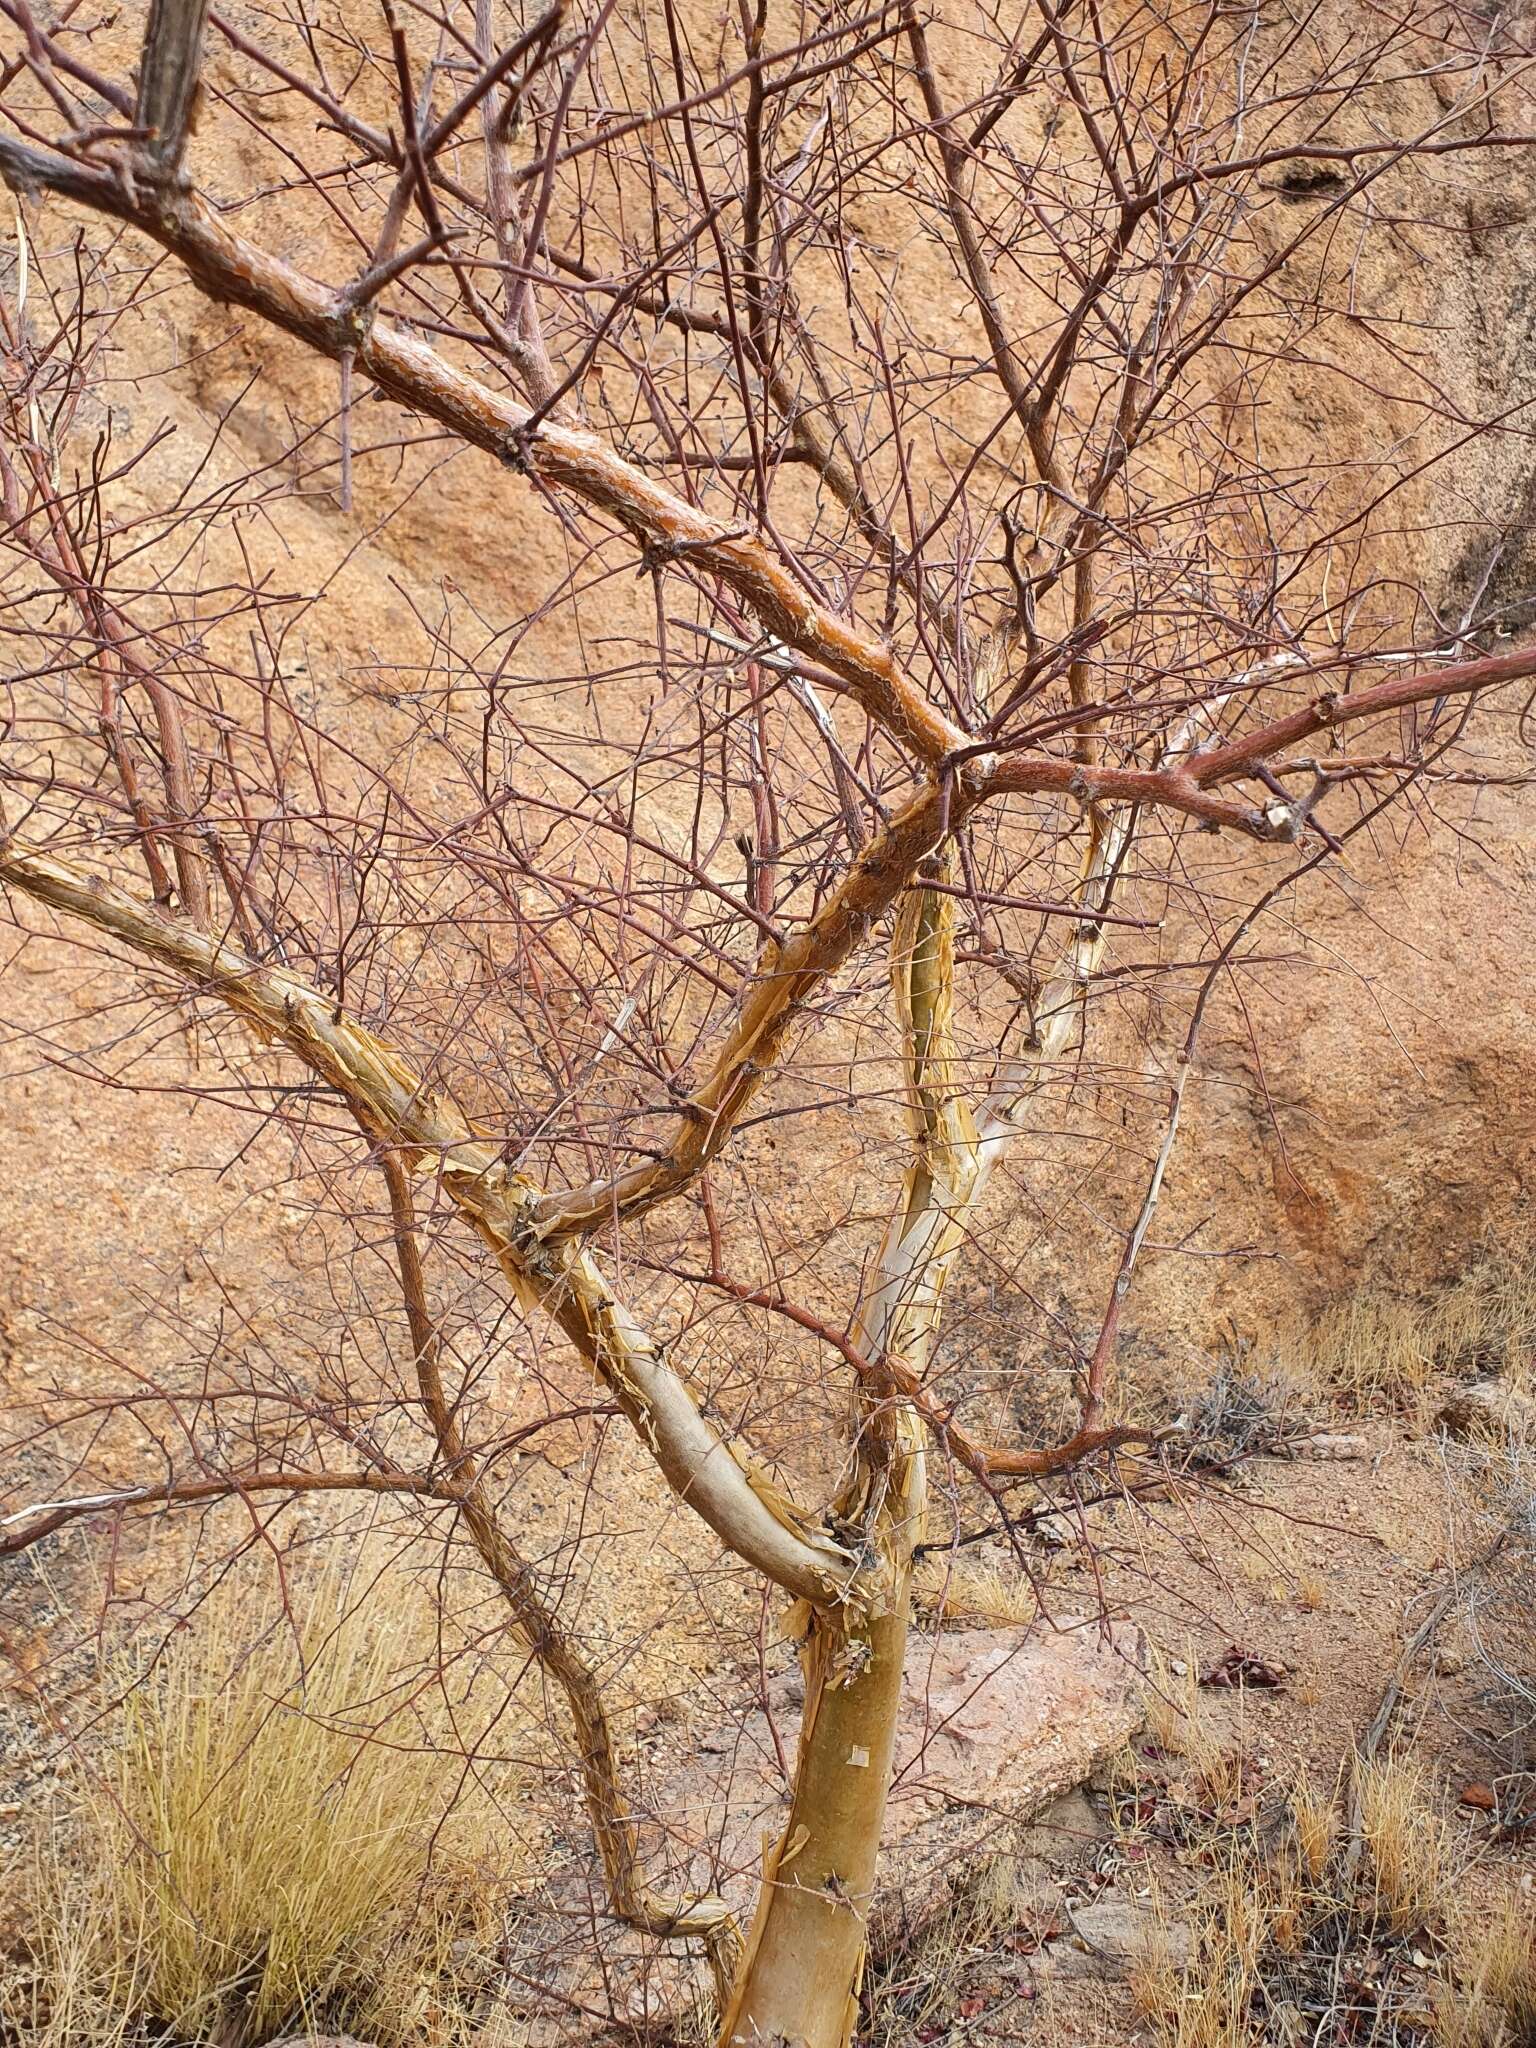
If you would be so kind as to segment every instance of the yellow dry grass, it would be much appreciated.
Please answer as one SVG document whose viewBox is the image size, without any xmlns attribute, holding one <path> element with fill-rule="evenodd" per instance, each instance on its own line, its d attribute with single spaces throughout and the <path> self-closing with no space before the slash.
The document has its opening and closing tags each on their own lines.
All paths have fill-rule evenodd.
<svg viewBox="0 0 1536 2048">
<path fill-rule="evenodd" d="M 1340 1812 L 1336 1793 L 1323 1792 L 1309 1777 L 1302 1777 L 1292 1790 L 1290 1802 L 1291 1826 L 1301 1873 L 1314 1887 L 1321 1883 L 1332 1859 L 1340 1828 Z"/>
<path fill-rule="evenodd" d="M 1363 1411 L 1386 1406 L 1405 1411 L 1421 1423 L 1427 1422 L 1434 1381 L 1445 1373 L 1502 1377 L 1514 1384 L 1529 1385 L 1536 1348 L 1536 1262 L 1493 1247 L 1429 1302 L 1408 1301 L 1380 1282 L 1369 1280 L 1317 1313 L 1289 1324 L 1278 1334 L 1269 1367 L 1282 1378 L 1328 1391 L 1352 1409 Z"/>
<path fill-rule="evenodd" d="M 1037 1619 L 1039 1601 L 1024 1572 L 961 1559 L 937 1557 L 924 1560 L 914 1576 L 914 1604 L 918 1613 L 941 1625 L 1006 1627 L 1022 1625 Z"/>
<path fill-rule="evenodd" d="M 1146 1729 L 1158 1749 L 1183 1761 L 1193 1784 L 1214 1810 L 1226 1809 L 1242 1795 L 1244 1760 L 1241 1739 L 1234 1745 L 1217 1722 L 1199 1685 L 1199 1664 L 1194 1644 L 1188 1643 L 1183 1656 L 1176 1659 L 1164 1649 L 1153 1647 L 1150 1658 Z"/>
<path fill-rule="evenodd" d="M 150 1667 L 132 1671 L 106 1744 L 41 1830 L 29 1882 L 30 1966 L 7 1987 L 8 2020 L 34 2048 L 115 2048 L 130 2027 L 156 2022 L 181 2039 L 214 2039 L 232 2048 L 311 2021 L 323 2008 L 347 2010 L 382 2045 L 453 2040 L 458 2029 L 442 1979 L 450 1948 L 472 1941 L 527 1850 L 501 1816 L 516 1808 L 516 1788 L 502 1772 L 494 1803 L 465 1769 L 464 1754 L 509 1702 L 482 1670 L 442 1671 L 439 1623 L 430 1599 L 400 1577 L 371 1575 L 367 1598 L 355 1606 L 341 1559 L 318 1572 L 293 1611 L 253 1598 L 249 1584 L 228 1583 Z"/>
<path fill-rule="evenodd" d="M 1438 1361 L 1447 1367 L 1459 1366 L 1489 1376 L 1496 1376 L 1526 1388 L 1530 1386 L 1536 1338 L 1536 1263 L 1499 1251 L 1481 1260 L 1438 1298 L 1427 1318 Z"/>
<path fill-rule="evenodd" d="M 39 1823 L 23 1879 L 27 1960 L 0 1974 L 0 2036 L 29 2044 L 29 2048 L 118 2048 L 139 2031 L 134 2015 L 144 2008 L 143 1932 L 126 1922 L 115 1893 L 113 1871 L 104 1859 L 82 1861 L 78 1834 L 51 1812 Z"/>
<path fill-rule="evenodd" d="M 1410 1405 L 1423 1399 L 1435 1367 L 1420 1311 L 1412 1305 L 1365 1287 L 1325 1306 L 1316 1316 L 1285 1329 L 1277 1346 L 1277 1368 L 1287 1376 L 1320 1386 L 1358 1412 L 1387 1401 L 1394 1405 Z"/>
<path fill-rule="evenodd" d="M 1183 1916 L 1193 1935 L 1194 1960 L 1182 1971 L 1152 1955 L 1134 1980 L 1138 2004 L 1159 2048 L 1262 2048 L 1276 1987 L 1293 1971 L 1320 1970 L 1326 1982 L 1339 1956 L 1425 1927 L 1445 1928 L 1457 1870 L 1448 1832 L 1429 1807 L 1425 1779 L 1411 1763 L 1390 1758 L 1356 1767 L 1354 1777 L 1368 1867 L 1352 1881 L 1341 1848 L 1345 1822 L 1338 1793 L 1301 1779 L 1290 1796 L 1290 1826 L 1281 1837 L 1259 1827 L 1225 1838 L 1215 1869 Z M 1444 2048 L 1525 2048 L 1536 2036 L 1536 1964 L 1528 1919 L 1514 1907 L 1455 1934 L 1447 1954 L 1438 1941 L 1429 1945 L 1444 1961 L 1436 1996 L 1436 2030 Z M 1173 1916 L 1154 1892 L 1156 1910 Z"/>
<path fill-rule="evenodd" d="M 1264 1599 L 1272 1605 L 1296 1605 L 1309 1612 L 1320 1612 L 1327 1604 L 1327 1583 L 1306 1562 L 1293 1536 L 1283 1528 L 1265 1533 L 1262 1541 L 1252 1536 L 1241 1539 L 1236 1566 L 1243 1577 L 1259 1589 Z"/>
<path fill-rule="evenodd" d="M 1422 1770 L 1404 1758 L 1388 1757 L 1356 1764 L 1353 1782 L 1359 1805 L 1361 1831 L 1372 1871 L 1377 1910 L 1394 1932 L 1405 1933 L 1434 1924 L 1445 1914 L 1454 1867 L 1450 1830 L 1431 1807 Z"/>
<path fill-rule="evenodd" d="M 1196 1962 L 1186 1970 L 1170 1963 L 1167 1948 L 1154 1945 L 1145 1962 L 1133 1973 L 1131 1992 L 1158 2048 L 1253 2048 L 1258 2038 L 1251 2011 L 1262 1951 L 1273 1930 L 1272 1902 L 1257 1865 L 1251 1836 L 1232 1839 L 1189 1918 Z M 1153 1912 L 1167 1917 L 1167 1904 L 1154 1891 Z"/>
<path fill-rule="evenodd" d="M 1448 1832 L 1429 1810 L 1426 1782 L 1414 1765 L 1391 1758 L 1355 1769 L 1369 1867 L 1350 1883 L 1341 1852 L 1345 1820 L 1338 1793 L 1301 1780 L 1291 1794 L 1289 1828 L 1278 1844 L 1269 1830 L 1254 1829 L 1226 1838 L 1219 1860 L 1191 1905 L 1175 1908 L 1154 1888 L 1153 1909 L 1168 1924 L 1181 1920 L 1193 1935 L 1193 1960 L 1179 1969 L 1154 1947 L 1133 1978 L 1133 1993 L 1156 2048 L 1260 2048 L 1275 2040 L 1268 2023 L 1292 1971 L 1313 1969 L 1325 1994 L 1344 1955 L 1368 1955 L 1388 1929 L 1384 1951 L 1433 1973 L 1421 1993 L 1405 1986 L 1410 2031 L 1381 2037 L 1422 2039 L 1431 1999 L 1434 2037 L 1442 2048 L 1530 2048 L 1536 2041 L 1536 1917 L 1525 1894 L 1455 1916 L 1449 1909 L 1462 1868 L 1452 1854 Z M 1445 1936 L 1425 1945 L 1432 1961 L 1395 1937 L 1429 1925 Z"/>
<path fill-rule="evenodd" d="M 1453 1952 L 1457 1982 L 1446 1987 L 1436 2009 L 1436 2036 L 1445 2048 L 1528 2048 L 1536 2039 L 1536 1911 L 1529 1896 L 1507 1899 L 1491 1912 L 1482 1909 L 1453 1927 Z"/>
</svg>

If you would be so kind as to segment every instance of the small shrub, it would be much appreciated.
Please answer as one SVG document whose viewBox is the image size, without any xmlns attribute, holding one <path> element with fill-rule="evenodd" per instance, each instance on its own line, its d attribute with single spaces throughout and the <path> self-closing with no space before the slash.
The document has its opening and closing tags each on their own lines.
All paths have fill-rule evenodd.
<svg viewBox="0 0 1536 2048">
<path fill-rule="evenodd" d="M 1255 1370 L 1251 1365 L 1251 1342 L 1238 1339 L 1202 1388 L 1185 1400 L 1180 1418 L 1187 1441 L 1190 1461 L 1197 1466 L 1221 1466 L 1274 1448 L 1295 1432 L 1296 1388 L 1280 1374 Z"/>
</svg>

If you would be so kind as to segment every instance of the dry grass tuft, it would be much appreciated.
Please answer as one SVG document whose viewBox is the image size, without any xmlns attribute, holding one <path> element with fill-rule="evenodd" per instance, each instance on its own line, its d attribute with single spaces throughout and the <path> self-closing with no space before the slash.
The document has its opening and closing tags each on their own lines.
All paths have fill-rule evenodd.
<svg viewBox="0 0 1536 2048">
<path fill-rule="evenodd" d="M 1203 1701 L 1198 1686 L 1198 1667 L 1192 1646 L 1187 1645 L 1184 1657 L 1176 1658 L 1162 1646 L 1152 1645 L 1149 1655 L 1146 1731 L 1159 1750 L 1175 1756 L 1188 1756 L 1192 1749 L 1200 1753 L 1211 1738 Z"/>
<path fill-rule="evenodd" d="M 1536 1442 L 1512 1438 L 1503 1444 L 1487 1440 L 1443 1446 L 1452 1522 L 1451 1552 L 1459 1567 L 1460 1621 L 1470 1647 L 1495 1680 L 1489 1699 L 1505 1723 L 1510 1762 L 1518 1767 L 1536 1755 Z"/>
<path fill-rule="evenodd" d="M 1159 2048 L 1249 2048 L 1261 2037 L 1253 2014 L 1260 1989 L 1262 1956 L 1272 1933 L 1274 1910 L 1267 1879 L 1251 1834 L 1232 1840 L 1190 1915 L 1195 1961 L 1187 1971 L 1174 1970 L 1154 1957 L 1136 1977 L 1132 1990 Z M 1154 1893 L 1154 1912 L 1167 1911 Z"/>
<path fill-rule="evenodd" d="M 1039 1600 L 1023 1572 L 946 1556 L 925 1559 L 914 1576 L 914 1604 L 917 1612 L 940 1625 L 1008 1627 L 1032 1623 L 1039 1614 Z"/>
<path fill-rule="evenodd" d="M 18 2030 L 38 2048 L 109 2048 L 147 2027 L 235 2048 L 341 2012 L 383 2047 L 454 2039 L 455 2017 L 441 1981 L 452 1949 L 471 1941 L 509 1873 L 514 1840 L 493 1830 L 488 1800 L 463 1794 L 463 1749 L 488 1722 L 467 1681 L 453 1689 L 441 1673 L 435 1611 L 409 1584 L 373 1581 L 364 1606 L 352 1608 L 340 1567 L 320 1571 L 299 1618 L 253 1604 L 249 1588 L 229 1582 L 149 1668 L 134 1670 L 105 1747 L 45 1831 L 30 1879 L 31 1968 L 10 1990 Z"/>
<path fill-rule="evenodd" d="M 1479 1377 L 1500 1377 L 1529 1388 L 1536 1345 L 1536 1263 L 1495 1249 L 1437 1298 L 1426 1319 L 1438 1361 L 1444 1368 Z"/>
<path fill-rule="evenodd" d="M 1199 1685 L 1199 1663 L 1192 1643 L 1178 1660 L 1159 1648 L 1153 1650 L 1150 1664 L 1146 1728 L 1157 1749 L 1184 1762 L 1193 1785 L 1214 1811 L 1230 1808 L 1243 1795 L 1244 1761 L 1241 1745 L 1232 1745 L 1214 1719 L 1208 1702 Z"/>
<path fill-rule="evenodd" d="M 1434 1382 L 1446 1373 L 1470 1377 L 1499 1376 L 1528 1387 L 1536 1354 L 1536 1262 L 1493 1247 L 1458 1279 L 1428 1302 L 1409 1301 L 1380 1282 L 1369 1282 L 1280 1332 L 1266 1367 L 1277 1379 L 1321 1387 L 1358 1412 L 1385 1407 L 1406 1411 L 1422 1424 L 1428 1421 Z"/>
<path fill-rule="evenodd" d="M 1373 1874 L 1377 1910 L 1394 1932 L 1402 1934 L 1432 1925 L 1446 1915 L 1454 1866 L 1449 1828 L 1430 1808 L 1423 1773 L 1407 1760 L 1389 1757 L 1356 1764 L 1353 1782 L 1359 1805 L 1361 1831 Z"/>
<path fill-rule="evenodd" d="M 1295 1583 L 1295 1598 L 1297 1603 L 1305 1612 L 1314 1613 L 1322 1612 L 1328 1605 L 1327 1581 L 1319 1574 L 1309 1569 L 1303 1569 L 1298 1572 Z"/>
<path fill-rule="evenodd" d="M 0 1974 L 0 2038 L 29 2043 L 31 2048 L 121 2048 L 140 2033 L 134 2015 L 143 2009 L 146 1990 L 141 1930 L 125 1924 L 115 1889 L 115 1873 L 105 1859 L 81 1860 L 79 1835 L 50 1812 L 41 1818 L 32 1847 L 32 1862 L 23 1875 L 26 1955 Z"/>
<path fill-rule="evenodd" d="M 1289 1828 L 1280 1834 L 1263 1822 L 1224 1838 L 1219 1859 L 1184 1917 L 1193 1941 L 1193 1959 L 1183 1971 L 1152 1961 L 1136 1980 L 1138 2002 L 1158 2048 L 1258 2048 L 1267 2043 L 1350 2038 L 1398 2048 L 1435 2038 L 1445 2048 L 1531 2048 L 1536 2041 L 1536 1955 L 1529 1917 L 1513 1905 L 1442 1944 L 1404 1939 L 1427 1925 L 1443 1928 L 1456 1873 L 1446 1832 L 1428 1811 L 1423 1780 L 1409 1765 L 1392 1761 L 1356 1769 L 1369 1870 L 1357 1874 L 1345 1848 L 1339 1794 L 1300 1781 L 1292 1793 Z"/>
<path fill-rule="evenodd" d="M 1318 1612 L 1327 1606 L 1327 1585 L 1320 1575 L 1307 1565 L 1290 1531 L 1278 1528 L 1261 1539 L 1253 1535 L 1241 1538 L 1236 1562 L 1239 1573 L 1261 1591 L 1263 1598 L 1272 1605 L 1295 1605 L 1309 1612 Z"/>
<path fill-rule="evenodd" d="M 1492 2008 L 1503 2024 L 1506 2040 L 1520 2048 L 1536 2043 L 1536 1919 L 1529 1896 L 1506 1899 L 1497 1912 L 1479 1915 L 1457 1944 L 1457 1963 L 1467 1990 L 1467 2004 Z"/>
<path fill-rule="evenodd" d="M 1310 1381 L 1357 1413 L 1384 1405 L 1417 1409 L 1426 1402 L 1435 1367 L 1419 1309 L 1367 1286 L 1324 1307 L 1317 1315 L 1283 1330 L 1276 1347 L 1277 1369 L 1284 1375 Z"/>
<path fill-rule="evenodd" d="M 1314 1887 L 1321 1883 L 1332 1859 L 1340 1830 L 1341 1816 L 1336 1792 L 1324 1794 L 1310 1778 L 1303 1777 L 1294 1787 L 1290 1799 L 1291 1826 L 1301 1873 Z"/>
<path fill-rule="evenodd" d="M 1455 1982 L 1446 1982 L 1436 2003 L 1435 2038 L 1445 2048 L 1529 2048 L 1536 2039 L 1536 1923 L 1528 1897 L 1506 1899 L 1498 1909 L 1470 1914 L 1453 1927 L 1452 1958 Z"/>
</svg>

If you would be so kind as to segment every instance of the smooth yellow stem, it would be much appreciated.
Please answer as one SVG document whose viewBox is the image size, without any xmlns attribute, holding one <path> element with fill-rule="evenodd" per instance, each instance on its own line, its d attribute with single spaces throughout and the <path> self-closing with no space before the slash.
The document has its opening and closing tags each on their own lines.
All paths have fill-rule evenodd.
<svg viewBox="0 0 1536 2048">
<path fill-rule="evenodd" d="M 846 2048 L 854 2028 L 887 1794 L 891 1778 L 910 1608 L 913 1550 L 922 1532 L 926 1487 L 923 1429 L 907 1406 L 867 1416 L 845 1505 L 865 1530 L 876 1555 L 860 1578 L 877 1589 L 868 1607 L 805 1606 L 806 1628 L 802 1649 L 807 1691 L 789 1820 L 781 1840 L 767 1853 L 757 1916 L 720 2033 L 721 2048 Z"/>
<path fill-rule="evenodd" d="M 889 1611 L 851 1638 L 832 1615 L 815 1614 L 806 1650 L 807 1696 L 793 1804 L 787 1831 L 769 1857 L 749 1957 L 722 2028 L 721 2045 L 752 2044 L 752 2048 L 847 2048 L 855 2023 L 882 1824 L 891 1774 L 910 1606 L 910 1570 L 904 1568 Z"/>
</svg>

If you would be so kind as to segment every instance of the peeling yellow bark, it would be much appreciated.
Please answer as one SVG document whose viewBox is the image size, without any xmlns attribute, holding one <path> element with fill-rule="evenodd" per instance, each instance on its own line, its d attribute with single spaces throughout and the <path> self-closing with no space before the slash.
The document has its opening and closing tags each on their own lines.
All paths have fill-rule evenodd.
<svg viewBox="0 0 1536 2048">
<path fill-rule="evenodd" d="M 912 1552 L 920 1537 L 926 1485 L 922 1425 L 894 1375 L 884 1389 L 867 1389 L 861 1407 L 853 1480 L 839 1510 L 847 1525 L 861 1529 L 880 1589 L 857 1622 L 843 1609 L 811 1608 L 803 1650 L 806 1697 L 790 1819 L 781 1840 L 766 1854 L 762 1896 L 735 1992 L 723 2018 L 719 2048 L 847 2048 L 853 2030 L 892 1759 L 910 1604 Z M 1013 1133 L 1010 1119 L 1030 1067 L 1064 1056 L 1080 1031 L 1083 994 L 1103 952 L 1103 926 L 1079 925 L 1039 1003 L 1028 1054 L 1001 1077 L 978 1122 L 960 1094 L 953 1026 L 955 897 L 919 885 L 906 891 L 893 933 L 890 967 L 904 1050 L 911 1156 L 880 1252 L 877 1281 L 861 1315 L 856 1341 L 866 1357 L 900 1359 L 903 1380 L 926 1375 L 946 1284 L 993 1166 Z M 1080 895 L 1089 907 L 1103 907 L 1114 868 L 1127 843 L 1128 815 L 1104 819 L 1090 838 Z M 942 856 L 925 864 L 923 880 L 945 881 L 948 867 Z"/>
</svg>

